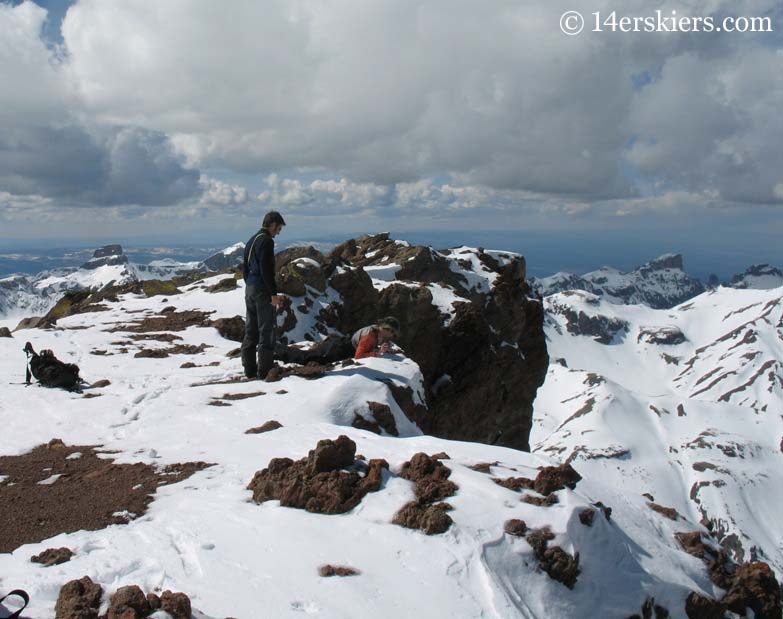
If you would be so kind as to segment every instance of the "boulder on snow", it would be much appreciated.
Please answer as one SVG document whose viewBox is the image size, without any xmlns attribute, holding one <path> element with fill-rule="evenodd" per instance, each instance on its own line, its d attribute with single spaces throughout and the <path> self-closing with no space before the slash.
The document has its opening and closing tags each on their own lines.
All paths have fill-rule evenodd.
<svg viewBox="0 0 783 619">
<path fill-rule="evenodd" d="M 258 503 L 270 500 L 279 500 L 282 506 L 298 508 L 317 513 L 330 514 L 344 513 L 354 508 L 366 494 L 381 489 L 382 471 L 389 468 L 387 461 L 374 459 L 366 463 L 355 459 L 356 444 L 343 434 L 335 440 L 320 440 L 315 449 L 310 451 L 307 457 L 294 462 L 289 458 L 273 458 L 266 468 L 256 473 L 248 486 L 253 493 L 253 500 Z"/>
</svg>

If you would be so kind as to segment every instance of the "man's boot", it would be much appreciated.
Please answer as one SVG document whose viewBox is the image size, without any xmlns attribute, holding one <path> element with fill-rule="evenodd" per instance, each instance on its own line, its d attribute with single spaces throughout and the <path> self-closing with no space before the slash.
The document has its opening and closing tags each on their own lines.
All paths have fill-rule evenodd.
<svg viewBox="0 0 783 619">
<path fill-rule="evenodd" d="M 274 367 L 274 354 L 272 350 L 261 349 L 258 353 L 258 370 L 257 375 L 260 380 L 265 380 L 268 372 Z"/>
<path fill-rule="evenodd" d="M 241 357 L 245 376 L 249 379 L 255 379 L 258 373 L 255 350 L 251 349 L 243 349 Z"/>
</svg>

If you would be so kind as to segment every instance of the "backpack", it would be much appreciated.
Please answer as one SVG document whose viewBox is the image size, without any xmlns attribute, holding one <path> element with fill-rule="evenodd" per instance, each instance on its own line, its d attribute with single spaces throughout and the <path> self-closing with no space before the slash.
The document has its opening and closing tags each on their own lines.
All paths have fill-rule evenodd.
<svg viewBox="0 0 783 619">
<path fill-rule="evenodd" d="M 34 351 L 30 342 L 27 342 L 23 351 L 28 355 L 28 366 L 26 370 L 26 383 L 31 384 L 31 373 L 42 386 L 54 388 L 61 388 L 71 391 L 79 391 L 81 380 L 79 376 L 79 369 L 77 365 L 63 362 L 57 359 L 51 350 L 42 350 L 39 354 Z"/>
<path fill-rule="evenodd" d="M 362 328 L 356 331 L 353 335 L 351 339 L 351 344 L 355 350 L 358 346 L 360 339 L 374 330 L 377 329 L 376 325 L 371 325 Z"/>
</svg>

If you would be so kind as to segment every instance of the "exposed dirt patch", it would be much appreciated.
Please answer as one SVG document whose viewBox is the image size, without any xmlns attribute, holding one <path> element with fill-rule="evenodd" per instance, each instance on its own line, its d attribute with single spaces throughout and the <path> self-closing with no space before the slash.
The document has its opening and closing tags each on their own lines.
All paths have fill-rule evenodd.
<svg viewBox="0 0 783 619">
<path fill-rule="evenodd" d="M 474 471 L 486 474 L 491 474 L 491 467 L 499 464 L 497 461 L 492 463 L 486 462 L 482 462 L 474 464 L 468 467 L 469 468 Z"/>
<path fill-rule="evenodd" d="M 374 492 L 380 489 L 383 469 L 389 469 L 386 460 L 374 459 L 367 463 L 355 459 L 356 444 L 346 436 L 342 435 L 335 440 L 321 440 L 306 458 L 294 461 L 289 458 L 273 458 L 266 468 L 256 473 L 248 486 L 253 493 L 253 500 L 258 503 L 278 499 L 282 506 L 304 509 L 310 512 L 328 514 L 344 513 L 354 508 L 368 492 Z"/>
<path fill-rule="evenodd" d="M 159 316 L 153 316 L 144 318 L 140 321 L 118 326 L 108 330 L 110 332 L 129 332 L 138 333 L 161 332 L 182 331 L 194 326 L 212 326 L 208 318 L 213 312 L 207 312 L 195 310 L 187 310 L 180 312 L 172 311 Z"/>
<path fill-rule="evenodd" d="M 42 445 L 22 456 L 0 456 L 0 475 L 8 476 L 0 486 L 0 505 L 9 506 L 7 522 L 0 530 L 0 552 L 9 552 L 26 543 L 38 542 L 60 533 L 81 530 L 98 530 L 110 525 L 127 523 L 129 513 L 138 516 L 144 514 L 158 486 L 178 482 L 211 465 L 201 462 L 172 465 L 160 471 L 148 464 L 115 464 L 110 458 L 101 458 L 93 446 L 66 446 L 58 439 L 54 439 L 47 445 Z"/>
</svg>

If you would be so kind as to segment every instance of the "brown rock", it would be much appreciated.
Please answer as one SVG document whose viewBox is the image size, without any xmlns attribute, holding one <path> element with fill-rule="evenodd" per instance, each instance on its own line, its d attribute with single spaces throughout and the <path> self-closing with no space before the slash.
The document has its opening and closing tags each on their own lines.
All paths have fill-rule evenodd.
<svg viewBox="0 0 783 619">
<path fill-rule="evenodd" d="M 360 574 L 359 570 L 346 566 L 335 566 L 330 564 L 326 564 L 319 567 L 318 571 L 320 576 L 325 577 L 339 576 L 342 577 L 351 576 Z"/>
<path fill-rule="evenodd" d="M 659 513 L 669 519 L 675 521 L 679 518 L 679 514 L 676 509 L 670 507 L 666 507 L 652 502 L 648 502 L 647 505 L 650 509 Z"/>
<path fill-rule="evenodd" d="M 555 467 L 542 467 L 535 480 L 533 487 L 535 491 L 543 495 L 547 495 L 555 491 L 560 490 L 566 487 L 574 489 L 576 485 L 582 478 L 573 468 L 570 464 L 566 463 Z"/>
<path fill-rule="evenodd" d="M 753 609 L 755 619 L 779 619 L 781 615 L 781 589 L 769 565 L 762 562 L 750 562 L 738 566 L 733 576 L 731 587 L 721 601 L 729 610 L 739 614 L 745 614 L 747 608 Z"/>
<path fill-rule="evenodd" d="M 108 379 L 102 379 L 95 382 L 90 385 L 90 388 L 103 388 L 108 386 L 112 384 L 111 383 Z"/>
<path fill-rule="evenodd" d="M 237 289 L 237 280 L 233 277 L 228 277 L 222 279 L 213 285 L 206 288 L 207 292 L 212 293 L 218 293 L 223 292 L 232 291 Z"/>
<path fill-rule="evenodd" d="M 146 597 L 151 613 L 161 608 L 161 602 L 160 597 L 153 593 L 148 593 Z"/>
<path fill-rule="evenodd" d="M 522 497 L 520 501 L 530 504 L 545 507 L 549 507 L 559 502 L 558 498 L 556 494 L 552 493 L 545 496 L 538 496 L 531 494 L 527 494 Z"/>
<path fill-rule="evenodd" d="M 534 485 L 534 480 L 522 477 L 510 477 L 508 478 L 491 478 L 495 483 L 501 486 L 514 491 L 520 491 L 523 489 L 533 489 Z"/>
<path fill-rule="evenodd" d="M 447 479 L 452 471 L 438 460 L 433 459 L 425 453 L 419 452 L 412 457 L 410 461 L 404 463 L 400 472 L 400 476 L 416 483 L 415 492 L 416 496 L 420 501 L 431 503 L 448 497 L 454 494 L 458 489 L 457 485 Z"/>
<path fill-rule="evenodd" d="M 534 529 L 526 536 L 526 540 L 538 555 L 543 553 L 546 549 L 549 541 L 551 541 L 555 536 L 550 527 L 546 525 L 545 527 Z"/>
<path fill-rule="evenodd" d="M 9 338 L 13 337 L 11 332 L 9 328 L 7 327 L 0 327 L 0 337 Z"/>
<path fill-rule="evenodd" d="M 688 619 L 724 619 L 725 613 L 725 607 L 719 602 L 695 592 L 691 592 L 686 600 L 685 610 Z"/>
<path fill-rule="evenodd" d="M 111 598 L 110 604 L 107 615 L 107 619 L 144 619 L 151 611 L 147 598 L 139 587 L 135 585 L 122 587 L 117 590 Z"/>
<path fill-rule="evenodd" d="M 480 462 L 469 466 L 470 469 L 479 472 L 486 474 L 491 474 L 491 467 L 497 465 L 497 462 L 492 463 L 486 462 Z"/>
<path fill-rule="evenodd" d="M 512 519 L 507 521 L 504 525 L 504 531 L 508 534 L 513 536 L 522 537 L 524 536 L 528 529 L 526 524 L 523 520 L 517 519 Z"/>
<path fill-rule="evenodd" d="M 412 501 L 403 506 L 395 515 L 392 521 L 393 523 L 407 528 L 420 530 L 429 535 L 439 534 L 445 532 L 451 525 L 453 521 L 450 516 L 446 513 L 451 507 L 444 503 L 434 504 L 425 504 L 419 501 Z"/>
<path fill-rule="evenodd" d="M 526 539 L 533 549 L 536 556 L 539 561 L 539 567 L 543 570 L 552 578 L 572 589 L 580 572 L 579 565 L 579 554 L 572 556 L 566 553 L 560 546 L 548 547 L 548 543 L 555 537 L 549 526 L 536 529 L 526 536 Z"/>
<path fill-rule="evenodd" d="M 344 513 L 355 507 L 367 493 L 377 491 L 382 486 L 382 469 L 388 469 L 388 464 L 383 460 L 372 459 L 369 463 L 354 460 L 356 445 L 347 436 L 340 436 L 336 441 L 326 440 L 319 441 L 316 449 L 310 451 L 308 457 L 295 462 L 289 458 L 273 458 L 265 469 L 256 473 L 248 488 L 253 491 L 253 500 L 259 503 L 269 500 L 279 500 L 282 506 L 300 508 L 311 512 L 330 514 Z"/>
<path fill-rule="evenodd" d="M 63 547 L 59 548 L 50 548 L 34 556 L 29 561 L 41 564 L 45 567 L 49 567 L 67 562 L 75 555 L 68 547 Z"/>
<path fill-rule="evenodd" d="M 539 566 L 552 578 L 563 584 L 570 589 L 573 589 L 580 571 L 579 566 L 579 552 L 572 556 L 567 553 L 559 546 L 554 546 L 545 550 L 543 556 L 539 557 Z"/>
<path fill-rule="evenodd" d="M 378 426 L 384 430 L 389 434 L 393 436 L 400 436 L 396 425 L 396 422 L 390 407 L 386 404 L 376 402 L 368 401 L 367 404 Z"/>
<path fill-rule="evenodd" d="M 87 575 L 80 579 L 70 581 L 61 588 L 55 608 L 55 619 L 97 619 L 103 591 L 100 585 L 94 583 Z"/>
<path fill-rule="evenodd" d="M 245 320 L 240 316 L 235 316 L 231 318 L 222 318 L 212 321 L 211 324 L 223 338 L 233 341 L 239 342 L 243 341 L 245 329 Z"/>
<path fill-rule="evenodd" d="M 592 526 L 595 514 L 595 510 L 591 508 L 587 508 L 579 511 L 579 519 L 582 524 L 586 526 Z"/>
<path fill-rule="evenodd" d="M 258 434 L 267 432 L 275 430 L 284 426 L 276 420 L 270 420 L 262 425 L 262 426 L 251 428 L 245 431 L 245 434 Z"/>
<path fill-rule="evenodd" d="M 160 597 L 161 605 L 161 610 L 169 613 L 173 619 L 191 619 L 191 602 L 188 596 L 183 593 L 167 591 L 166 589 Z"/>
</svg>

